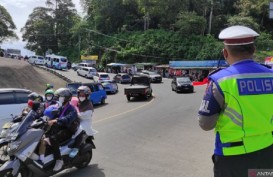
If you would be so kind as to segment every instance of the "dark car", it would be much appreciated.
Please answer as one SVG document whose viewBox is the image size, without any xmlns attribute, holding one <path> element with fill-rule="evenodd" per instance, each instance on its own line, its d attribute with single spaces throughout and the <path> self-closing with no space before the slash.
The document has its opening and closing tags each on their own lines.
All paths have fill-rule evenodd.
<svg viewBox="0 0 273 177">
<path fill-rule="evenodd" d="M 174 77 L 171 84 L 172 90 L 172 91 L 181 92 L 189 92 L 193 93 L 194 91 L 194 87 L 190 78 L 188 77 Z"/>
<path fill-rule="evenodd" d="M 118 83 L 130 83 L 131 82 L 131 78 L 129 74 L 123 73 L 118 73 L 120 74 L 116 74 L 113 78 L 113 80 L 117 82 Z"/>
<path fill-rule="evenodd" d="M 126 96 L 128 101 L 130 101 L 131 97 L 142 97 L 147 100 L 150 97 L 152 97 L 152 92 L 151 81 L 150 77 L 143 75 L 142 76 L 138 75 L 134 75 L 132 78 L 130 86 L 124 88 L 124 93 Z"/>
<path fill-rule="evenodd" d="M 73 95 L 73 96 L 77 96 L 77 90 L 80 86 L 84 85 L 89 87 L 92 93 L 91 94 L 89 98 L 93 104 L 104 104 L 106 99 L 107 99 L 106 91 L 104 89 L 101 83 L 81 83 L 78 82 L 74 83 L 68 83 L 67 86 L 71 91 Z"/>
</svg>

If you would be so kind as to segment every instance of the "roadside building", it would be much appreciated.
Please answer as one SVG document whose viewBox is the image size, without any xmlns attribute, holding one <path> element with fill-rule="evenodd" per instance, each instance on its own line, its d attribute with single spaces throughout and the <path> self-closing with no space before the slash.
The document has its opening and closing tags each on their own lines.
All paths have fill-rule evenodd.
<svg viewBox="0 0 273 177">
<path fill-rule="evenodd" d="M 200 60 L 198 61 L 170 61 L 169 64 L 169 75 L 170 77 L 179 76 L 186 76 L 190 77 L 193 81 L 201 81 L 207 77 L 210 72 L 220 67 L 227 67 L 228 65 L 226 61 L 224 60 Z"/>
</svg>

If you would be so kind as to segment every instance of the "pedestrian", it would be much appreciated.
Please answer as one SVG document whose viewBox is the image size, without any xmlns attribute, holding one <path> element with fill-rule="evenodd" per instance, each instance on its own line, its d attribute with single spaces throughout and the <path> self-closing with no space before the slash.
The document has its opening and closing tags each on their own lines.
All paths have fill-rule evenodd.
<svg viewBox="0 0 273 177">
<path fill-rule="evenodd" d="M 242 26 L 233 26 L 225 29 L 219 34 L 219 39 L 224 40 L 224 45 L 223 54 L 229 65 L 229 67 L 215 71 L 209 75 L 209 82 L 199 112 L 198 118 L 200 127 L 205 130 L 215 129 L 215 147 L 212 159 L 214 163 L 214 177 L 246 177 L 251 174 L 257 169 L 273 169 L 273 136 L 272 138 L 273 126 L 272 122 L 273 116 L 273 110 L 271 106 L 273 98 L 273 71 L 262 65 L 253 61 L 253 57 L 255 50 L 254 39 L 260 35 L 248 27 Z"/>
</svg>

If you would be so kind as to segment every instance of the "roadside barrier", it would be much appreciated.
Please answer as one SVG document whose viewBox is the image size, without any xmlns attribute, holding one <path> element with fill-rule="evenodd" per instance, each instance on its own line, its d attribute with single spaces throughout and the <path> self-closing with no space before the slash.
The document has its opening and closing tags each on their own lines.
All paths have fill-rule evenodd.
<svg viewBox="0 0 273 177">
<path fill-rule="evenodd" d="M 59 73 L 52 69 L 45 67 L 44 67 L 37 65 L 32 65 L 38 68 L 42 69 L 51 73 L 62 79 L 68 83 L 73 83 L 71 82 L 73 81 L 68 78 Z"/>
</svg>

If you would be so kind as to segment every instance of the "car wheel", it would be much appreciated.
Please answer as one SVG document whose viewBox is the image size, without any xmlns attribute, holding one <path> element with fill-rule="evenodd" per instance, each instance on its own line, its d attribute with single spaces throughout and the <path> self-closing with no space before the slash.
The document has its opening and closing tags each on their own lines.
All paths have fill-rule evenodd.
<svg viewBox="0 0 273 177">
<path fill-rule="evenodd" d="M 80 76 L 79 72 L 77 72 L 77 75 Z"/>
<path fill-rule="evenodd" d="M 87 78 L 87 75 L 84 76 Z"/>
<path fill-rule="evenodd" d="M 131 96 L 130 98 L 130 96 L 125 96 L 127 97 L 127 101 L 130 101 Z"/>
</svg>

